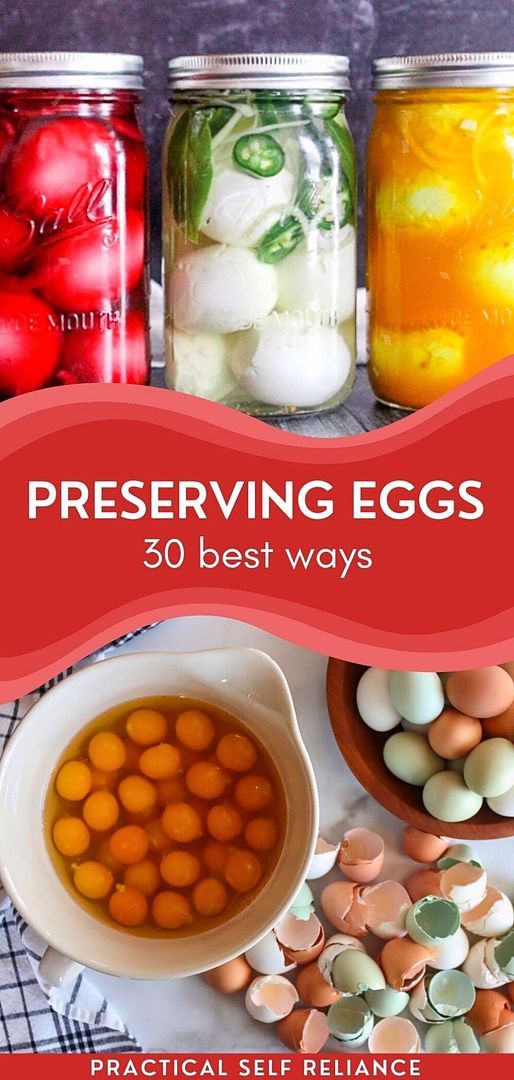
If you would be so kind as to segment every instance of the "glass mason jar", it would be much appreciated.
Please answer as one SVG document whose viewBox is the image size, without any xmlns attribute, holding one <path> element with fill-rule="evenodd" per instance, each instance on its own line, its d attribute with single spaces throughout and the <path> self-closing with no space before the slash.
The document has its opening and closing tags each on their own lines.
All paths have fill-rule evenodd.
<svg viewBox="0 0 514 1080">
<path fill-rule="evenodd" d="M 136 110 L 142 83 L 142 58 L 115 54 L 30 53 L 0 55 L 0 397 L 4 398 L 47 386 L 84 382 L 147 383 L 149 374 L 147 246 L 147 158 Z"/>
<path fill-rule="evenodd" d="M 514 54 L 459 54 L 382 59 L 375 62 L 376 115 L 369 144 L 367 220 L 368 246 L 369 365 L 372 386 L 380 401 L 412 409 L 424 406 L 514 350 Z"/>
<path fill-rule="evenodd" d="M 170 62 L 173 114 L 166 140 L 164 158 L 164 213 L 165 313 L 168 386 L 174 389 L 217 401 L 254 415 L 284 415 L 331 410 L 346 397 L 354 381 L 356 268 L 355 222 L 356 208 L 356 171 L 353 145 L 344 114 L 349 66 L 347 57 L 260 54 L 178 58 Z"/>
</svg>

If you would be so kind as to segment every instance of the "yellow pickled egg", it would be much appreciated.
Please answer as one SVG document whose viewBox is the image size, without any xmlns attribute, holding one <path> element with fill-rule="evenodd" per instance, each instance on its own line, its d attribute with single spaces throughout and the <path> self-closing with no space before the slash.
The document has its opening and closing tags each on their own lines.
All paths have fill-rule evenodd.
<svg viewBox="0 0 514 1080">
<path fill-rule="evenodd" d="M 156 892 L 160 884 L 160 875 L 157 865 L 149 858 L 145 858 L 139 862 L 128 865 L 125 870 L 123 880 L 125 885 L 136 889 L 143 893 L 146 898 Z"/>
<path fill-rule="evenodd" d="M 200 816 L 194 808 L 187 803 L 183 802 L 169 805 L 164 811 L 162 818 L 163 829 L 171 839 L 178 843 L 188 843 L 202 836 L 202 822 Z"/>
<path fill-rule="evenodd" d="M 80 818 L 72 816 L 66 816 L 57 820 L 53 828 L 53 840 L 56 847 L 63 855 L 72 857 L 79 856 L 85 853 L 89 846 L 90 842 L 90 833 L 84 821 Z"/>
<path fill-rule="evenodd" d="M 113 876 L 109 869 L 100 862 L 91 860 L 80 864 L 75 870 L 73 879 L 75 887 L 81 895 L 89 899 L 97 900 L 106 897 L 112 889 L 114 881 Z"/>
<path fill-rule="evenodd" d="M 262 874 L 262 868 L 259 860 L 253 852 L 244 850 L 238 850 L 228 855 L 224 870 L 226 879 L 231 886 L 236 892 L 245 893 L 252 890 L 258 883 Z"/>
<path fill-rule="evenodd" d="M 222 737 L 217 747 L 216 752 L 218 759 L 223 766 L 231 771 L 240 772 L 245 772 L 253 768 L 257 760 L 257 751 L 250 739 L 235 732 L 231 732 Z"/>
<path fill-rule="evenodd" d="M 257 851 L 264 852 L 271 850 L 275 845 L 277 841 L 277 828 L 275 823 L 271 818 L 261 817 L 256 817 L 249 821 L 245 829 L 245 840 L 249 847 Z"/>
<path fill-rule="evenodd" d="M 228 903 L 229 897 L 225 886 L 218 878 L 205 878 L 197 884 L 193 890 L 193 902 L 196 909 L 200 915 L 207 917 L 213 917 L 222 913 L 225 909 Z"/>
<path fill-rule="evenodd" d="M 69 761 L 64 764 L 59 771 L 56 781 L 56 788 L 59 795 L 64 799 L 72 801 L 79 801 L 85 798 L 91 789 L 92 781 L 91 771 L 85 763 L 81 761 Z"/>
<path fill-rule="evenodd" d="M 417 405 L 422 406 L 429 403 L 436 397 L 460 383 L 464 377 L 464 338 L 453 330 L 443 327 L 433 327 L 428 329 L 404 332 L 375 328 L 371 342 L 372 365 L 379 377 L 400 387 L 405 373 L 405 357 L 408 357 L 409 379 L 412 383 Z"/>
<path fill-rule="evenodd" d="M 183 894 L 166 890 L 157 894 L 152 905 L 152 915 L 155 922 L 160 928 L 172 930 L 180 928 L 192 922 L 193 918 L 188 899 Z"/>
<path fill-rule="evenodd" d="M 199 761 L 189 767 L 186 776 L 186 783 L 189 790 L 197 797 L 210 800 L 219 798 L 224 792 L 227 786 L 227 777 L 223 769 L 218 765 L 213 762 L 207 761 Z"/>
<path fill-rule="evenodd" d="M 142 860 L 146 855 L 148 851 L 150 842 L 147 834 L 141 826 L 135 825 L 127 825 L 121 827 L 113 833 L 110 839 L 110 845 L 111 851 L 115 859 L 124 864 L 136 863 Z"/>
<path fill-rule="evenodd" d="M 200 861 L 196 855 L 188 851 L 182 850 L 176 850 L 164 855 L 160 865 L 160 873 L 165 882 L 177 888 L 186 888 L 192 885 L 197 880 L 200 875 L 201 866 Z"/>
<path fill-rule="evenodd" d="M 244 809 L 252 812 L 256 812 L 263 809 L 271 802 L 273 795 L 273 790 L 270 781 L 264 776 L 257 774 L 247 774 L 239 779 L 235 788 L 235 798 L 239 805 Z"/>
<path fill-rule="evenodd" d="M 126 720 L 126 730 L 131 740 L 141 746 L 151 746 L 163 741 L 167 733 L 167 722 L 165 716 L 156 710 L 143 708 L 133 711 Z"/>
<path fill-rule="evenodd" d="M 153 784 L 143 776 L 135 775 L 130 775 L 123 778 L 118 787 L 118 792 L 120 800 L 125 809 L 130 813 L 137 814 L 145 813 L 153 808 L 156 802 L 157 796 L 155 788 Z"/>
<path fill-rule="evenodd" d="M 242 818 L 237 808 L 229 803 L 222 804 L 217 804 L 210 809 L 207 816 L 207 827 L 210 834 L 215 840 L 222 841 L 231 841 L 242 832 L 243 822 Z"/>
<path fill-rule="evenodd" d="M 473 191 L 447 177 L 439 176 L 426 170 L 420 171 L 416 178 L 403 184 L 393 183 L 382 183 L 377 190 L 375 202 L 376 213 L 384 224 L 390 223 L 401 226 L 437 230 L 438 234 L 444 229 L 456 228 L 470 221 L 479 207 L 476 195 Z"/>
<path fill-rule="evenodd" d="M 103 772 L 115 772 L 125 764 L 126 756 L 125 748 L 122 740 L 114 732 L 104 731 L 96 734 L 91 740 L 88 747 L 88 755 L 91 762 L 96 768 Z"/>
<path fill-rule="evenodd" d="M 115 796 L 109 791 L 103 790 L 99 790 L 91 793 L 86 800 L 83 807 L 83 816 L 86 823 L 91 829 L 98 831 L 106 831 L 112 828 L 117 822 L 119 815 L 119 806 Z"/>
<path fill-rule="evenodd" d="M 230 853 L 229 844 L 218 841 L 211 841 L 206 844 L 203 850 L 203 858 L 206 867 L 211 874 L 223 874 L 227 859 Z"/>
<path fill-rule="evenodd" d="M 215 733 L 214 725 L 207 713 L 197 709 L 188 709 L 178 715 L 175 730 L 176 736 L 183 745 L 193 750 L 200 751 L 206 750 L 213 741 Z"/>
<path fill-rule="evenodd" d="M 144 828 L 148 836 L 151 850 L 155 852 L 162 852 L 167 850 L 171 845 L 171 839 L 165 831 L 160 817 L 156 817 L 145 823 Z"/>
<path fill-rule="evenodd" d="M 143 752 L 139 759 L 139 768 L 144 775 L 155 780 L 165 780 L 169 778 L 174 777 L 181 771 L 182 765 L 180 751 L 175 747 L 167 743 L 162 743 L 157 745 L 150 747 Z"/>
<path fill-rule="evenodd" d="M 140 925 L 145 921 L 148 911 L 148 904 L 145 896 L 140 890 L 129 886 L 118 885 L 109 900 L 109 910 L 112 917 L 118 924 L 127 927 L 132 927 Z"/>
<path fill-rule="evenodd" d="M 157 794 L 157 800 L 160 806 L 165 806 L 174 802 L 181 802 L 185 800 L 187 796 L 187 789 L 185 779 L 181 776 L 164 780 L 156 781 L 155 786 Z"/>
</svg>

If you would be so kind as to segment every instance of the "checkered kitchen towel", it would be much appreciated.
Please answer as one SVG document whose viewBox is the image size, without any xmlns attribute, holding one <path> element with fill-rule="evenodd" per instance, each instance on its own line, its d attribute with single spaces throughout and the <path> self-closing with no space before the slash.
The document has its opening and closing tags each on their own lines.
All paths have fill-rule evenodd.
<svg viewBox="0 0 514 1080">
<path fill-rule="evenodd" d="M 38 965 L 46 946 L 13 908 L 0 882 L 0 1053 L 81 1053 L 111 1053 L 134 1052 L 140 1049 L 119 1017 L 99 991 L 94 988 L 81 973 L 71 985 L 61 989 L 54 989 L 43 983 L 37 976 Z M 0 758 L 10 736 L 31 705 L 48 689 L 71 673 L 71 667 L 31 694 L 19 700 L 0 707 Z M 146 627 L 126 635 L 94 655 L 98 659 L 110 654 L 120 645 L 143 632 Z"/>
</svg>

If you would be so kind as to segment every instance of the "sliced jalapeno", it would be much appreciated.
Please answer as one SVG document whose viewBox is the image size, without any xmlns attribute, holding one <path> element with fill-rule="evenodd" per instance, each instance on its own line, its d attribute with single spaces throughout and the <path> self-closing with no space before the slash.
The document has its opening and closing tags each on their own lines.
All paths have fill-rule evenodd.
<svg viewBox="0 0 514 1080">
<path fill-rule="evenodd" d="M 284 153 L 279 143 L 270 135 L 266 133 L 242 135 L 235 144 L 233 152 L 234 161 L 242 170 L 252 175 L 260 177 L 270 177 L 276 175 L 282 170 L 285 160 Z"/>
<path fill-rule="evenodd" d="M 331 212 L 324 216 L 319 223 L 319 228 L 328 232 L 336 226 L 340 228 L 344 227 L 351 219 L 353 214 L 353 203 L 350 191 L 347 185 L 342 190 L 337 191 L 337 215 Z"/>
<path fill-rule="evenodd" d="M 322 117 L 324 119 L 334 119 L 340 111 L 341 106 L 340 106 L 339 102 L 332 103 L 324 102 L 310 102 L 310 107 L 313 115 Z"/>
<path fill-rule="evenodd" d="M 270 264 L 279 262 L 292 252 L 304 238 L 304 232 L 301 223 L 293 216 L 289 216 L 282 221 L 270 228 L 259 243 L 256 254 L 260 261 Z"/>
</svg>

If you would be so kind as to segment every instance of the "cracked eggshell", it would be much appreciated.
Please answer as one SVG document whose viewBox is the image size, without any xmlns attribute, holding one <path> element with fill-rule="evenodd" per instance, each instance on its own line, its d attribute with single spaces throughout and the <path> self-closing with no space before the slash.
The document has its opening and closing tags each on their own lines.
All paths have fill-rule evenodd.
<svg viewBox="0 0 514 1080">
<path fill-rule="evenodd" d="M 385 989 L 386 985 L 384 975 L 377 962 L 365 953 L 352 949 L 346 949 L 337 955 L 334 961 L 332 972 L 333 983 L 336 989 L 340 991 L 343 996 L 360 994 L 368 990 L 378 990 Z"/>
<path fill-rule="evenodd" d="M 425 1051 L 433 1054 L 448 1053 L 480 1053 L 480 1046 L 470 1026 L 463 1020 L 452 1021 L 448 1020 L 440 1024 L 430 1027 L 425 1037 L 424 1044 Z"/>
<path fill-rule="evenodd" d="M 411 1021 L 406 1018 L 396 1016 L 382 1019 L 376 1024 L 369 1037 L 368 1044 L 369 1052 L 375 1054 L 418 1054 L 421 1049 L 421 1043 L 419 1035 Z"/>
<path fill-rule="evenodd" d="M 363 953 L 367 952 L 361 940 L 353 936 L 345 934 L 336 934 L 328 939 L 322 952 L 319 957 L 317 962 L 320 973 L 327 983 L 333 987 L 333 967 L 336 957 L 345 949 L 353 949 Z"/>
<path fill-rule="evenodd" d="M 313 893 L 308 884 L 304 882 L 297 893 L 293 902 L 289 908 L 287 914 L 293 914 L 299 919 L 308 920 L 315 910 L 314 899 Z"/>
<path fill-rule="evenodd" d="M 239 956 L 228 962 L 212 969 L 203 974 L 203 978 L 208 985 L 219 992 L 226 994 L 231 994 L 239 992 L 247 986 L 252 977 L 252 970 L 244 956 Z"/>
<path fill-rule="evenodd" d="M 483 869 L 467 863 L 459 863 L 441 872 L 441 891 L 444 897 L 454 903 L 461 912 L 467 912 L 478 906 L 485 899 L 487 886 L 487 875 Z"/>
<path fill-rule="evenodd" d="M 425 975 L 426 967 L 432 958 L 431 952 L 424 946 L 405 937 L 388 941 L 384 946 L 379 957 L 379 962 L 387 982 L 393 989 L 406 991 L 411 989 L 417 985 Z"/>
<path fill-rule="evenodd" d="M 333 868 L 337 860 L 340 848 L 340 844 L 331 844 L 319 835 L 316 846 L 307 875 L 307 881 L 312 880 L 316 880 L 328 874 Z"/>
<path fill-rule="evenodd" d="M 496 941 L 494 948 L 494 956 L 497 963 L 506 977 L 505 981 L 510 982 L 514 981 L 514 931 L 510 931 L 500 939 Z"/>
<path fill-rule="evenodd" d="M 436 970 L 447 970 L 458 967 L 463 964 L 469 952 L 470 947 L 470 943 L 466 933 L 461 927 L 455 935 L 442 945 L 431 949 L 431 959 L 428 966 Z"/>
<path fill-rule="evenodd" d="M 405 884 L 407 890 L 413 903 L 429 895 L 436 896 L 441 896 L 440 882 L 441 872 L 430 867 L 426 867 L 413 873 L 409 878 Z"/>
<path fill-rule="evenodd" d="M 245 957 L 251 968 L 261 974 L 283 974 L 295 968 L 295 963 L 288 961 L 278 942 L 274 931 L 272 930 L 246 952 Z"/>
<path fill-rule="evenodd" d="M 483 1051 L 487 1053 L 503 1053 L 514 1054 L 514 1017 L 512 1022 L 484 1035 L 481 1040 L 481 1046 Z"/>
<path fill-rule="evenodd" d="M 268 230 L 278 222 L 285 208 L 293 197 L 295 181 L 291 172 L 286 167 L 273 177 L 253 177 L 230 165 L 216 171 L 212 180 L 202 219 L 201 230 L 208 237 L 219 242 L 245 247 L 254 247 Z"/>
<path fill-rule="evenodd" d="M 304 1005 L 318 1009 L 323 1009 L 328 1007 L 340 998 L 341 994 L 324 977 L 317 962 L 312 962 L 301 967 L 296 977 L 296 987 L 301 1001 Z"/>
<path fill-rule="evenodd" d="M 508 932 L 514 925 L 514 912 L 512 904 L 508 897 L 499 890 L 492 886 L 488 886 L 484 898 L 477 906 L 462 914 L 462 925 L 469 932 L 481 937 L 498 937 Z"/>
<path fill-rule="evenodd" d="M 395 671 L 391 673 L 390 690 L 392 703 L 404 719 L 414 724 L 426 724 L 436 719 L 444 708 L 445 698 L 442 683 L 438 674 L 434 672 L 421 672 Z"/>
<path fill-rule="evenodd" d="M 320 901 L 323 912 L 331 924 L 337 929 L 354 937 L 364 936 L 367 932 L 365 917 L 365 910 L 359 902 L 359 891 L 357 886 L 351 882 L 337 881 L 325 886 L 320 897 Z"/>
<path fill-rule="evenodd" d="M 477 989 L 475 1001 L 467 1016 L 467 1020 L 477 1035 L 481 1036 L 500 1027 L 506 1022 L 512 1022 L 514 1015 L 511 1011 L 510 1003 L 505 994 L 495 990 Z"/>
<path fill-rule="evenodd" d="M 424 863 L 430 863 L 435 861 L 442 856 L 449 846 L 449 841 L 447 838 L 427 833 L 413 826 L 408 826 L 404 829 L 403 836 L 403 846 L 406 853 L 410 858 L 417 862 Z"/>
<path fill-rule="evenodd" d="M 306 964 L 316 959 L 323 950 L 325 942 L 325 934 L 323 926 L 317 916 L 312 913 L 308 919 L 299 918 L 290 912 L 284 916 L 274 929 L 277 940 L 286 958 L 296 964 Z"/>
<path fill-rule="evenodd" d="M 409 1009 L 414 1018 L 423 1023 L 433 1023 L 437 1024 L 443 1022 L 443 1017 L 433 1008 L 428 999 L 427 990 L 427 982 L 430 980 L 425 976 L 415 987 L 410 994 Z"/>
<path fill-rule="evenodd" d="M 411 905 L 411 899 L 405 887 L 396 881 L 385 881 L 362 889 L 360 893 L 359 903 L 364 909 L 365 924 L 369 930 L 382 940 L 388 940 L 402 937 L 407 933 L 406 926 L 406 917 Z"/>
<path fill-rule="evenodd" d="M 242 330 L 269 315 L 275 304 L 278 286 L 274 268 L 259 261 L 253 251 L 221 245 L 198 249 L 180 257 L 175 266 L 171 280 L 171 298 L 174 325 L 180 330 L 196 334 L 225 334 Z"/>
<path fill-rule="evenodd" d="M 261 975 L 254 979 L 247 988 L 245 999 L 245 1005 L 248 1012 L 254 1019 L 266 1024 L 277 1022 L 290 1014 L 294 1007 L 298 1003 L 299 997 L 296 987 L 282 975 Z"/>
<path fill-rule="evenodd" d="M 429 948 L 438 947 L 449 941 L 458 931 L 460 927 L 460 914 L 457 905 L 452 901 L 443 897 L 427 896 L 414 903 L 407 912 L 406 925 L 407 932 L 413 940 L 425 945 Z"/>
<path fill-rule="evenodd" d="M 330 1035 L 330 1030 L 324 1013 L 314 1009 L 296 1009 L 277 1024 L 276 1033 L 280 1041 L 290 1050 L 305 1054 L 315 1054 L 322 1050 Z"/>
<path fill-rule="evenodd" d="M 398 711 L 393 706 L 390 695 L 390 671 L 373 667 L 366 670 L 359 680 L 356 693 L 356 703 L 359 714 L 364 723 L 373 730 L 381 733 L 391 731 L 400 724 L 401 717 Z"/>
<path fill-rule="evenodd" d="M 206 333 L 190 334 L 175 328 L 173 335 L 173 360 L 171 366 L 170 376 L 173 387 L 177 391 L 206 398 L 215 401 L 219 401 L 228 395 L 235 388 L 236 384 L 229 365 L 227 340 L 223 335 Z"/>
<path fill-rule="evenodd" d="M 372 990 L 365 992 L 364 996 L 367 1003 L 376 1017 L 385 1018 L 398 1015 L 404 1011 L 409 1005 L 409 995 L 405 992 L 395 990 L 386 985 L 385 989 L 379 990 Z"/>
<path fill-rule="evenodd" d="M 467 863 L 482 868 L 482 864 L 476 852 L 468 844 L 454 844 L 449 847 L 443 857 L 439 859 L 437 865 L 439 870 L 446 870 L 458 863 Z"/>
<path fill-rule="evenodd" d="M 327 1019 L 329 1030 L 335 1039 L 349 1047 L 357 1047 L 363 1045 L 369 1037 L 373 1029 L 374 1023 L 374 1017 L 367 1003 L 359 996 L 343 997 L 329 1008 Z"/>
<path fill-rule="evenodd" d="M 486 799 L 487 804 L 491 810 L 501 816 L 508 817 L 514 817 L 514 783 L 508 790 L 501 795 L 495 797 L 491 797 Z"/>
<path fill-rule="evenodd" d="M 464 972 L 454 969 L 450 970 L 441 970 L 431 976 L 427 984 L 427 996 L 429 1005 L 441 1016 L 445 1019 L 455 1019 L 468 1013 L 475 1001 L 475 988 L 469 977 Z"/>
<path fill-rule="evenodd" d="M 356 299 L 356 255 L 355 234 L 353 230 L 346 243 L 339 248 L 323 252 L 318 250 L 308 251 L 297 249 L 277 264 L 279 287 L 277 306 L 278 311 L 304 311 L 324 317 L 325 321 L 343 322 L 354 314 Z"/>
<path fill-rule="evenodd" d="M 481 989 L 497 989 L 504 986 L 509 979 L 501 969 L 495 958 L 495 949 L 500 941 L 494 939 L 482 939 L 471 946 L 469 953 L 462 966 L 464 971 L 470 978 L 476 988 Z"/>
<path fill-rule="evenodd" d="M 343 837 L 338 858 L 338 865 L 343 874 L 352 881 L 358 883 L 366 883 L 374 880 L 380 873 L 384 865 L 385 843 L 380 835 L 366 828 L 355 828 L 346 832 Z"/>
</svg>

